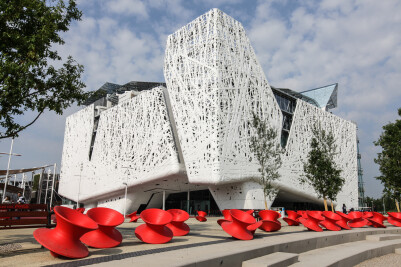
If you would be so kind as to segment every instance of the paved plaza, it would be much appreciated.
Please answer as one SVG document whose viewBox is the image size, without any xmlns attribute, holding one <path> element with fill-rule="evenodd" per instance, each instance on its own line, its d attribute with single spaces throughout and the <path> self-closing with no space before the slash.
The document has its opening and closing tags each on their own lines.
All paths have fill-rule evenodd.
<svg viewBox="0 0 401 267">
<path fill-rule="evenodd" d="M 47 249 L 42 248 L 35 240 L 32 234 L 35 229 L 24 229 L 0 230 L 0 266 L 46 266 L 50 265 L 67 266 L 79 266 L 95 264 L 103 266 L 158 266 L 241 266 L 243 261 L 280 251 L 283 252 L 300 253 L 300 258 L 307 260 L 308 254 L 304 251 L 313 251 L 317 248 L 333 247 L 332 252 L 339 243 L 339 249 L 346 249 L 345 238 L 347 242 L 353 241 L 366 242 L 365 237 L 372 234 L 401 234 L 401 229 L 389 225 L 386 230 L 376 229 L 369 227 L 338 232 L 326 231 L 320 233 L 307 231 L 303 226 L 291 227 L 282 222 L 283 226 L 279 232 L 268 233 L 257 230 L 254 240 L 248 241 L 236 240 L 226 234 L 217 223 L 217 217 L 209 217 L 207 222 L 202 223 L 190 218 L 187 222 L 191 229 L 190 235 L 180 237 L 174 237 L 170 243 L 156 245 L 143 243 L 135 237 L 134 231 L 136 227 L 143 223 L 140 218 L 136 224 L 126 222 L 117 228 L 125 238 L 120 246 L 109 249 L 89 249 L 91 255 L 84 259 L 73 260 L 64 258 L 53 258 Z M 385 242 L 390 246 L 401 247 L 401 239 L 387 238 Z M 379 243 L 370 241 L 369 245 L 374 245 Z M 317 266 L 325 266 L 322 262 Z M 332 257 L 337 257 L 334 253 Z"/>
</svg>

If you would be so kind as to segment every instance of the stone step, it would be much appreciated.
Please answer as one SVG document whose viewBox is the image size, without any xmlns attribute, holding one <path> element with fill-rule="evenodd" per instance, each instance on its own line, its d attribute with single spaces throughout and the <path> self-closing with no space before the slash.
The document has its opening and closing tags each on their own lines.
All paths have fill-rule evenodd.
<svg viewBox="0 0 401 267">
<path fill-rule="evenodd" d="M 370 235 L 366 236 L 366 240 L 371 241 L 384 241 L 388 240 L 401 239 L 401 235 L 397 234 L 380 234 L 376 235 Z"/>
<path fill-rule="evenodd" d="M 281 252 L 277 252 L 264 256 L 245 261 L 242 263 L 242 267 L 285 267 L 297 262 L 298 260 L 298 254 L 292 253 Z"/>
<path fill-rule="evenodd" d="M 342 266 L 340 267 L 352 266 L 369 259 L 385 255 L 390 253 L 394 253 L 395 249 L 401 248 L 401 239 L 394 239 L 392 240 L 386 240 L 378 242 L 366 241 L 368 240 L 362 241 L 351 242 L 333 246 L 313 250 L 299 254 L 298 262 L 289 266 L 296 267 L 306 266 L 310 267 L 333 266 Z"/>
</svg>

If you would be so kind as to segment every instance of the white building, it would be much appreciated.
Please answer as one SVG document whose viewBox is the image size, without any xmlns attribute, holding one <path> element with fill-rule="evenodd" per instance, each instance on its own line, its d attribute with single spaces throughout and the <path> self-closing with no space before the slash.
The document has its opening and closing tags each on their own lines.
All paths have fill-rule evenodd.
<svg viewBox="0 0 401 267">
<path fill-rule="evenodd" d="M 303 173 L 303 163 L 309 150 L 312 126 L 318 122 L 335 135 L 339 151 L 336 161 L 346 182 L 337 199 L 339 204 L 345 203 L 349 208 L 358 206 L 358 191 L 356 125 L 327 111 L 337 105 L 337 84 L 299 93 L 286 89 L 273 88 L 268 83 L 243 27 L 240 23 L 217 9 L 213 9 L 177 31 L 168 37 L 165 58 L 164 74 L 167 84 L 132 82 L 123 86 L 107 83 L 100 89 L 105 93 L 103 98 L 90 100 L 91 104 L 67 118 L 63 151 L 59 194 L 88 206 L 104 206 L 127 212 L 152 207 L 161 207 L 165 196 L 168 207 L 186 208 L 188 191 L 191 209 L 225 209 L 229 208 L 252 209 L 264 209 L 263 190 L 253 177 L 258 177 L 258 165 L 249 149 L 249 138 L 252 133 L 248 123 L 254 111 L 278 131 L 285 152 L 282 158 L 281 177 L 276 185 L 279 191 L 272 206 L 284 206 L 290 208 L 302 208 L 306 205 L 322 204 L 310 186 L 300 184 L 298 179 Z M 125 199 L 125 188 L 128 193 Z"/>
</svg>

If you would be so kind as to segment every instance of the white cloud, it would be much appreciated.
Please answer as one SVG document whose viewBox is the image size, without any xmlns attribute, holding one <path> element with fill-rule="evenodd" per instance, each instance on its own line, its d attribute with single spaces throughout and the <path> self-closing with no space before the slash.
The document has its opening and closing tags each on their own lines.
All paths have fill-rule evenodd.
<svg viewBox="0 0 401 267">
<path fill-rule="evenodd" d="M 145 19 L 149 18 L 149 16 L 147 8 L 143 1 L 139 0 L 116 0 L 112 1 L 108 1 L 106 5 L 107 10 L 113 13 L 115 13 L 119 15 L 134 15 L 139 17 L 140 18 Z"/>
</svg>

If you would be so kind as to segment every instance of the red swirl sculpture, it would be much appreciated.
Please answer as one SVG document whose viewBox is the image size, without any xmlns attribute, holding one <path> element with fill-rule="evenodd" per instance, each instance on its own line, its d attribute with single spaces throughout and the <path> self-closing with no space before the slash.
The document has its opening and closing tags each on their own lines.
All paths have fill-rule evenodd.
<svg viewBox="0 0 401 267">
<path fill-rule="evenodd" d="M 348 214 L 348 216 L 350 219 L 350 221 L 348 223 L 349 226 L 353 228 L 358 228 L 366 226 L 368 222 L 367 220 L 363 218 L 363 213 L 358 211 L 353 211 Z"/>
<path fill-rule="evenodd" d="M 83 214 L 85 210 L 85 208 L 76 208 L 76 212 L 77 211 Z"/>
<path fill-rule="evenodd" d="M 34 231 L 33 236 L 40 244 L 49 249 L 52 255 L 56 257 L 59 255 L 70 258 L 83 258 L 89 255 L 88 248 L 79 239 L 86 233 L 98 229 L 97 223 L 87 216 L 75 210 L 66 207 L 56 206 L 54 210 L 57 220 L 57 224 L 55 229 L 51 229 L 41 228 Z"/>
<path fill-rule="evenodd" d="M 309 230 L 314 231 L 321 232 L 324 230 L 319 226 L 319 222 L 323 221 L 325 218 L 321 216 L 322 211 L 306 211 L 306 214 L 307 218 L 300 218 L 299 221 Z"/>
<path fill-rule="evenodd" d="M 184 222 L 189 219 L 189 215 L 186 211 L 179 209 L 169 209 L 171 210 L 167 210 L 173 217 L 171 223 L 167 224 L 166 226 L 172 231 L 174 236 L 183 236 L 187 235 L 190 231 L 190 230 L 189 226 Z"/>
<path fill-rule="evenodd" d="M 340 231 L 341 229 L 341 228 L 338 224 L 337 226 L 337 222 L 341 220 L 341 216 L 331 211 L 324 211 L 323 210 L 322 215 L 325 219 L 325 220 L 318 223 L 327 229 L 333 231 Z"/>
<path fill-rule="evenodd" d="M 199 221 L 201 222 L 205 222 L 208 220 L 206 219 L 207 213 L 203 211 L 197 211 L 198 216 L 194 217 Z"/>
<path fill-rule="evenodd" d="M 277 231 L 281 229 L 281 224 L 278 220 L 278 219 L 280 216 L 280 214 L 278 212 L 270 210 L 263 210 L 259 212 L 260 219 L 261 217 L 262 225 L 258 228 L 267 232 L 272 232 Z"/>
<path fill-rule="evenodd" d="M 249 240 L 253 239 L 254 233 L 255 230 L 262 225 L 262 222 L 256 222 L 255 218 L 249 214 L 245 212 L 240 210 L 233 209 L 229 211 L 233 221 L 227 221 L 222 223 L 221 226 L 225 232 L 235 238 L 242 240 Z"/>
<path fill-rule="evenodd" d="M 348 226 L 348 221 L 350 221 L 350 219 L 347 215 L 342 212 L 338 211 L 335 212 L 342 218 L 340 220 L 336 221 L 336 224 L 342 228 L 347 230 L 351 230 L 351 228 L 352 227 Z"/>
<path fill-rule="evenodd" d="M 131 219 L 130 220 L 129 222 L 137 222 L 137 221 L 140 217 L 141 216 L 137 215 L 137 211 L 134 211 L 133 213 L 126 215 L 126 217 Z"/>
<path fill-rule="evenodd" d="M 173 237 L 173 233 L 166 225 L 172 221 L 173 217 L 169 212 L 159 209 L 147 209 L 142 211 L 140 215 L 142 220 L 146 223 L 139 226 L 135 229 L 135 234 L 137 238 L 146 243 L 155 244 L 162 244 L 170 241 Z"/>
<path fill-rule="evenodd" d="M 378 228 L 386 228 L 386 227 L 383 223 L 383 221 L 387 218 L 380 213 L 376 212 L 372 212 L 372 216 L 367 218 L 367 219 L 371 224 L 373 227 Z"/>
<path fill-rule="evenodd" d="M 87 233 L 82 236 L 80 240 L 87 245 L 91 247 L 98 248 L 109 248 L 117 246 L 121 243 L 123 238 L 121 233 L 114 228 L 124 222 L 124 216 L 119 212 L 110 208 L 100 207 L 89 209 L 86 215 L 97 223 L 99 227 L 98 229 Z"/>
<path fill-rule="evenodd" d="M 372 223 L 368 219 L 373 217 L 373 212 L 369 211 L 365 211 L 364 213 L 363 211 L 363 216 L 362 216 L 366 221 L 366 225 L 371 226 L 372 226 Z"/>
<path fill-rule="evenodd" d="M 389 223 L 393 225 L 394 226 L 401 227 L 401 213 L 399 212 L 388 212 L 388 216 L 389 215 L 387 219 Z"/>
<path fill-rule="evenodd" d="M 225 222 L 230 222 L 232 221 L 232 217 L 230 211 L 231 210 L 226 209 L 222 211 L 222 213 L 224 217 L 224 219 L 221 219 L 217 220 L 217 223 L 221 226 L 222 223 Z"/>
<path fill-rule="evenodd" d="M 301 215 L 300 216 L 297 212 L 290 210 L 286 210 L 287 216 L 282 219 L 290 226 L 297 226 L 299 225 L 299 221 L 298 219 Z"/>
</svg>

